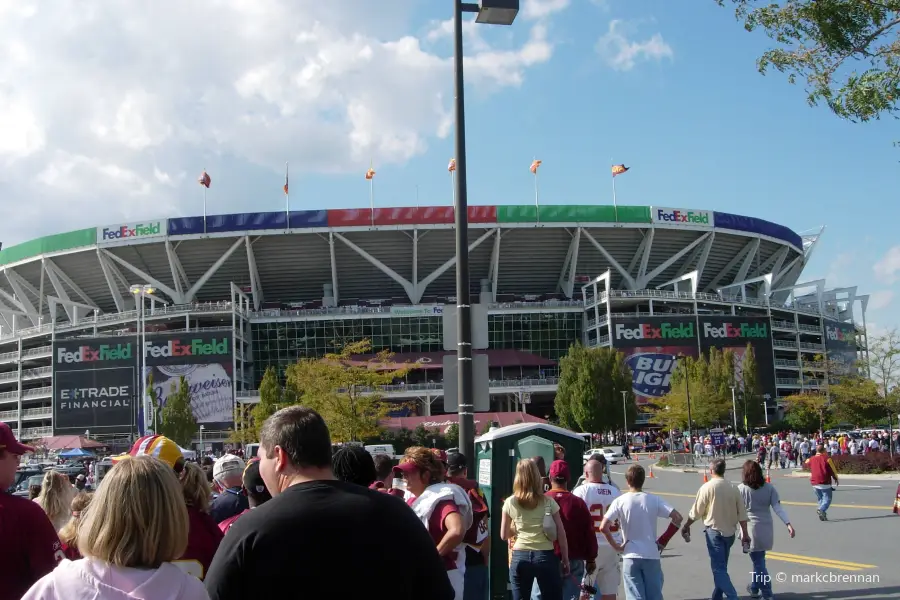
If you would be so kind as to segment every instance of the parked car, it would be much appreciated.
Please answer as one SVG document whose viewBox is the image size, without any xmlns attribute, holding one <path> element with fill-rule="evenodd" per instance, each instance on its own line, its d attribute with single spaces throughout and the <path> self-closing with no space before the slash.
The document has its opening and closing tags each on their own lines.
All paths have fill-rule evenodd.
<svg viewBox="0 0 900 600">
<path fill-rule="evenodd" d="M 608 464 L 616 464 L 624 458 L 620 449 L 612 447 L 600 447 L 589 449 L 584 455 L 582 460 L 586 463 L 593 454 L 602 454 L 606 457 Z"/>
<path fill-rule="evenodd" d="M 8 492 L 17 495 L 22 495 L 27 496 L 29 483 L 30 478 L 35 477 L 42 478 L 43 474 L 43 469 L 39 466 L 20 467 L 16 472 L 14 483 L 8 490 Z"/>
</svg>

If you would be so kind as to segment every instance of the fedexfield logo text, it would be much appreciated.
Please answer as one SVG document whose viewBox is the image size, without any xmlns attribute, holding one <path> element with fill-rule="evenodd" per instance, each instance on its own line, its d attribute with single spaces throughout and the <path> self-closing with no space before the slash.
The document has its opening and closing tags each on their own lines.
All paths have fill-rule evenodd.
<svg viewBox="0 0 900 600">
<path fill-rule="evenodd" d="M 826 338 L 831 341 L 850 342 L 854 341 L 855 335 L 853 332 L 845 331 L 839 328 L 826 326 Z"/>
<path fill-rule="evenodd" d="M 651 324 L 643 323 L 632 326 L 623 324 L 616 324 L 615 329 L 615 338 L 618 340 L 635 340 L 656 339 L 660 340 L 681 339 L 688 339 L 694 337 L 694 323 L 688 323 L 675 324 L 671 323 Z"/>
<path fill-rule="evenodd" d="M 106 241 L 140 237 L 162 235 L 162 222 L 153 223 L 130 225 L 125 225 L 114 228 L 104 228 L 102 234 L 102 240 Z"/>
<path fill-rule="evenodd" d="M 230 352 L 229 338 L 215 339 L 209 340 L 195 339 L 185 342 L 185 340 L 170 340 L 162 345 L 158 345 L 151 341 L 146 342 L 144 348 L 145 356 L 157 358 L 166 357 L 226 355 Z"/>
<path fill-rule="evenodd" d="M 711 225 L 710 218 L 710 213 L 707 211 L 692 211 L 657 209 L 656 220 L 662 222 L 671 222 L 695 225 Z"/>
<path fill-rule="evenodd" d="M 757 339 L 766 338 L 768 334 L 768 329 L 766 324 L 761 323 L 757 324 L 743 323 L 735 324 L 726 322 L 718 326 L 710 323 L 703 323 L 703 336 L 706 338 L 725 339 L 734 338 Z"/>
<path fill-rule="evenodd" d="M 59 347 L 57 350 L 57 363 L 65 363 L 69 364 L 76 363 L 104 361 L 129 360 L 134 358 L 131 342 L 113 345 L 102 345 L 95 347 L 86 345 L 75 348 Z"/>
</svg>

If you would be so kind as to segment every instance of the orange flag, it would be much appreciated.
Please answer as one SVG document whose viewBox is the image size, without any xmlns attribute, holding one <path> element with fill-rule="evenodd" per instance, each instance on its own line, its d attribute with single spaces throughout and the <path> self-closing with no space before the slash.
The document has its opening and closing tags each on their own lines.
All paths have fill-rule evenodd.
<svg viewBox="0 0 900 600">
<path fill-rule="evenodd" d="M 532 163 L 530 167 L 530 171 L 531 173 L 536 175 L 539 168 L 542 164 L 542 161 L 540 160 L 535 159 Z"/>
<path fill-rule="evenodd" d="M 373 180 L 376 173 L 374 169 L 370 168 L 371 169 L 368 169 L 365 175 L 365 179 L 368 180 Z"/>
<path fill-rule="evenodd" d="M 623 174 L 628 171 L 631 167 L 627 167 L 623 164 L 619 164 L 621 165 L 616 165 L 612 166 L 612 177 Z"/>
<path fill-rule="evenodd" d="M 449 162 L 448 167 L 448 172 L 453 173 L 456 169 L 456 160 L 452 158 Z"/>
<path fill-rule="evenodd" d="M 207 172 L 204 170 L 201 175 L 198 179 L 199 184 L 209 189 L 211 184 L 211 179 Z"/>
</svg>

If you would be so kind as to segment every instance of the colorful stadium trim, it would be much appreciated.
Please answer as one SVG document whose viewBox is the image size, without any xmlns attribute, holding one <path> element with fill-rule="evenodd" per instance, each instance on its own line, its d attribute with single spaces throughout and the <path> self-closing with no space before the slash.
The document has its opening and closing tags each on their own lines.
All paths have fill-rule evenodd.
<svg viewBox="0 0 900 600">
<path fill-rule="evenodd" d="M 168 236 L 200 235 L 221 233 L 270 230 L 361 227 L 384 226 L 453 225 L 455 211 L 449 206 L 376 208 L 373 215 L 371 209 L 308 210 L 304 211 L 249 213 L 207 216 L 205 229 L 203 216 L 169 218 L 166 230 Z M 496 206 L 468 206 L 468 221 L 473 224 L 528 224 L 575 223 L 588 226 L 592 224 L 645 224 L 652 227 L 651 206 L 628 206 L 580 205 L 500 205 Z M 44 254 L 91 246 L 97 243 L 97 227 L 43 237 L 0 250 L 0 265 L 6 265 Z M 757 234 L 783 241 L 802 251 L 803 246 L 801 237 L 789 228 L 762 219 L 713 211 L 715 229 L 739 231 L 744 233 Z"/>
</svg>

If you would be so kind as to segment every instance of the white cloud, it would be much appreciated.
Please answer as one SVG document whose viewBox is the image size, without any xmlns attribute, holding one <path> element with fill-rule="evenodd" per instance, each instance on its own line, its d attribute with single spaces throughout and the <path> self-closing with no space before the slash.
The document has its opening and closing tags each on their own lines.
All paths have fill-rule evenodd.
<svg viewBox="0 0 900 600">
<path fill-rule="evenodd" d="M 878 310 L 886 308 L 890 306 L 895 296 L 895 292 L 892 290 L 882 290 L 870 294 L 868 309 L 871 310 Z"/>
<path fill-rule="evenodd" d="M 900 246 L 894 246 L 888 250 L 882 258 L 873 265 L 873 269 L 876 276 L 883 279 L 888 283 L 892 283 L 897 280 L 897 275 L 900 270 Z"/>
<path fill-rule="evenodd" d="M 622 20 L 611 20 L 608 30 L 597 42 L 596 50 L 609 66 L 616 70 L 623 71 L 628 71 L 634 68 L 638 62 L 651 61 L 660 61 L 666 58 L 671 59 L 675 56 L 672 48 L 666 43 L 660 33 L 656 33 L 643 41 L 632 41 L 628 36 L 630 29 Z"/>
<path fill-rule="evenodd" d="M 90 0 L 61 0 L 50 7 L 33 0 L 0 0 L 0 165 L 4 170 L 4 206 L 28 205 L 28 210 L 6 212 L 0 222 L 0 237 L 6 245 L 38 235 L 94 223 L 100 213 L 104 222 L 146 211 L 146 215 L 177 214 L 194 198 L 195 176 L 204 168 L 228 159 L 228 172 L 210 172 L 214 182 L 222 182 L 220 210 L 237 208 L 242 199 L 230 196 L 224 180 L 244 178 L 253 170 L 281 171 L 286 159 L 310 172 L 351 173 L 374 157 L 378 164 L 399 164 L 427 151 L 430 141 L 450 134 L 452 127 L 452 51 L 429 45 L 447 35 L 444 23 L 417 37 L 412 33 L 423 29 L 405 0 L 383 0 L 373 15 L 370 0 L 344 0 L 327 3 L 298 3 L 287 0 L 207 0 L 117 4 Z M 529 67 L 550 60 L 554 47 L 547 37 L 546 18 L 568 6 L 570 0 L 528 0 L 523 6 L 524 19 L 493 43 L 492 34 L 467 29 L 466 79 L 483 90 L 522 85 Z"/>
</svg>

